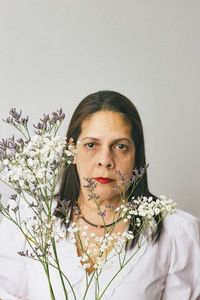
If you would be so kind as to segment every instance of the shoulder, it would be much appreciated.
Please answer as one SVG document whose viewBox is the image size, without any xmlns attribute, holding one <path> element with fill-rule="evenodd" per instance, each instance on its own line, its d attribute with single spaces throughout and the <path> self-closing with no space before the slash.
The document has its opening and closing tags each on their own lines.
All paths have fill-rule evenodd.
<svg viewBox="0 0 200 300">
<path fill-rule="evenodd" d="M 163 241 L 164 249 L 167 248 L 169 260 L 168 270 L 167 277 L 165 283 L 165 288 L 163 294 L 163 299 L 174 299 L 174 297 L 177 299 L 189 299 L 193 300 L 197 298 L 200 294 L 200 220 L 194 216 L 184 211 L 177 209 L 175 214 L 167 216 L 164 220 L 164 224 Z"/>
<path fill-rule="evenodd" d="M 187 234 L 191 236 L 193 236 L 200 240 L 200 219 L 199 219 L 191 214 L 179 209 L 176 209 L 176 211 L 173 215 L 169 215 L 165 218 L 163 223 L 164 225 L 164 231 L 168 234 L 181 236 Z"/>
<path fill-rule="evenodd" d="M 170 254 L 171 259 L 171 263 L 174 269 L 177 267 L 179 270 L 181 265 L 183 270 L 187 266 L 194 266 L 198 274 L 197 277 L 200 278 L 200 267 L 199 269 L 200 263 L 200 220 L 194 216 L 184 211 L 177 209 L 175 214 L 166 217 L 164 221 L 164 225 L 163 240 L 165 245 L 168 249 Z"/>
</svg>

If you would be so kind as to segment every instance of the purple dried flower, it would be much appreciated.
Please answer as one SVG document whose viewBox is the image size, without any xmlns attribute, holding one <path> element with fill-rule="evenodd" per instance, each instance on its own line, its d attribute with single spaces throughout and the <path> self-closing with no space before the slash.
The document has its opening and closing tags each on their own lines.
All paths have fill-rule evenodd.
<svg viewBox="0 0 200 300">
<path fill-rule="evenodd" d="M 113 188 L 113 192 L 114 191 L 118 189 L 121 189 L 120 185 L 115 184 Z"/>
<path fill-rule="evenodd" d="M 88 195 L 88 201 L 93 200 L 97 200 L 101 197 L 98 195 L 96 195 L 96 193 L 92 193 Z"/>
<path fill-rule="evenodd" d="M 26 256 L 24 252 L 25 251 L 21 251 L 17 252 L 20 256 Z"/>
<path fill-rule="evenodd" d="M 5 209 L 9 214 L 10 205 L 9 203 Z"/>
<path fill-rule="evenodd" d="M 125 174 L 122 175 L 121 173 L 120 177 L 121 185 L 124 185 L 125 183 Z"/>
<path fill-rule="evenodd" d="M 9 124 L 12 124 L 13 121 L 12 118 L 8 117 L 6 120 L 2 120 L 5 122 Z"/>
<path fill-rule="evenodd" d="M 137 168 L 136 167 L 133 171 L 133 174 L 137 177 L 139 172 Z"/>
<path fill-rule="evenodd" d="M 105 205 L 105 207 L 111 209 L 115 211 L 116 207 L 112 205 Z"/>
<path fill-rule="evenodd" d="M 100 217 L 105 217 L 106 215 L 106 210 L 102 211 L 104 212 L 99 211 L 101 212 L 98 212 L 98 215 L 102 216 Z"/>
<path fill-rule="evenodd" d="M 19 120 L 21 116 L 22 112 L 20 109 L 20 113 L 17 113 L 16 108 L 11 108 L 9 112 L 11 116 L 15 119 Z"/>
<path fill-rule="evenodd" d="M 52 125 L 56 125 L 57 121 L 59 121 L 61 123 L 65 116 L 65 115 L 62 111 L 62 109 L 58 110 L 56 111 L 58 112 L 53 112 L 51 118 L 48 113 L 48 115 L 43 114 L 43 117 L 37 125 L 33 125 L 34 127 L 35 128 L 39 130 L 35 131 L 35 133 L 39 135 L 43 135 L 41 134 L 45 131 L 51 131 L 52 127 Z"/>
<path fill-rule="evenodd" d="M 7 152 L 8 144 L 8 140 L 2 139 L 2 141 L 0 141 L 0 147 L 1 159 L 3 159 L 7 157 Z"/>
<path fill-rule="evenodd" d="M 69 208 L 69 205 L 70 201 L 68 201 L 65 199 L 61 200 L 60 197 L 57 196 L 56 198 L 57 202 L 57 207 L 55 211 L 56 214 L 57 212 L 62 214 L 62 215 L 66 216 L 67 212 Z M 75 206 L 74 209 L 76 210 L 79 208 Z"/>
<path fill-rule="evenodd" d="M 35 253 L 39 250 L 40 246 L 38 246 L 34 248 L 34 251 Z"/>
<path fill-rule="evenodd" d="M 88 184 L 83 187 L 87 188 L 90 192 L 94 192 L 92 191 L 96 188 L 97 184 L 95 181 L 89 178 L 84 178 L 87 182 Z"/>
<path fill-rule="evenodd" d="M 147 167 L 148 169 L 149 164 L 145 165 L 145 166 L 140 168 L 140 169 L 135 168 L 133 171 L 133 174 L 130 180 L 132 184 L 133 183 L 136 181 L 137 181 L 138 178 L 141 178 L 146 171 Z"/>
<path fill-rule="evenodd" d="M 49 129 L 48 126 L 49 119 L 49 115 L 47 115 L 43 114 L 43 118 L 39 120 L 42 122 L 38 122 L 38 124 L 37 125 L 33 124 L 34 129 L 35 128 L 39 130 L 34 132 L 37 133 L 35 134 L 42 135 L 43 130 L 44 131 L 47 131 Z"/>
<path fill-rule="evenodd" d="M 62 108 L 58 110 L 57 111 L 59 120 L 63 120 L 65 118 L 65 114 L 63 113 Z"/>
<path fill-rule="evenodd" d="M 45 127 L 46 123 L 40 123 L 40 121 L 37 125 L 33 124 L 34 128 L 41 130 L 46 129 L 46 125 Z"/>
<path fill-rule="evenodd" d="M 38 205 L 33 202 L 29 204 L 28 207 L 38 207 Z"/>
<path fill-rule="evenodd" d="M 136 180 L 137 177 L 134 175 L 132 175 L 130 179 L 127 180 L 127 184 L 129 185 L 133 184 Z"/>
<path fill-rule="evenodd" d="M 17 142 L 21 147 L 23 149 L 25 143 L 23 139 L 21 138 L 17 140 Z"/>
<path fill-rule="evenodd" d="M 53 124 L 55 124 L 57 122 L 58 118 L 58 114 L 55 112 L 52 113 L 52 118 L 50 119 L 50 123 Z"/>
<path fill-rule="evenodd" d="M 16 200 L 17 196 L 17 194 L 12 194 L 10 197 L 11 200 Z"/>
<path fill-rule="evenodd" d="M 40 131 L 35 131 L 35 134 L 40 135 L 42 135 L 42 132 Z"/>
<path fill-rule="evenodd" d="M 22 113 L 21 109 L 19 113 L 16 110 L 16 108 L 12 108 L 9 112 L 9 115 L 10 113 L 11 117 L 9 117 L 5 120 L 3 120 L 7 123 L 12 125 L 16 127 L 19 127 L 19 125 L 26 126 L 28 122 L 28 116 L 25 118 L 21 118 Z"/>
<path fill-rule="evenodd" d="M 0 158 L 3 159 L 7 158 L 10 161 L 12 161 L 16 154 L 22 151 L 24 146 L 24 143 L 22 139 L 15 141 L 14 134 L 13 137 L 8 139 L 2 139 L 2 141 L 0 141 Z"/>
<path fill-rule="evenodd" d="M 16 191 L 19 195 L 22 191 L 22 190 L 19 186 L 17 189 L 16 187 Z"/>
<path fill-rule="evenodd" d="M 41 119 L 42 122 L 47 123 L 50 119 L 49 114 L 45 115 L 47 114 L 43 114 L 43 119 Z"/>
<path fill-rule="evenodd" d="M 26 125 L 28 123 L 29 117 L 28 116 L 25 118 L 21 118 L 21 123 L 22 125 Z"/>
<path fill-rule="evenodd" d="M 62 109 L 58 110 L 56 111 L 58 112 L 53 112 L 52 114 L 52 118 L 50 119 L 50 123 L 53 124 L 54 124 L 58 121 L 62 121 L 65 117 L 65 115 L 62 110 Z"/>
<path fill-rule="evenodd" d="M 16 207 L 12 209 L 15 214 L 19 209 L 19 206 L 17 205 Z"/>
<path fill-rule="evenodd" d="M 9 138 L 8 143 L 8 147 L 7 148 L 11 149 L 9 150 L 14 150 L 15 154 L 16 152 L 20 152 L 21 148 L 21 144 L 19 144 L 15 141 L 14 134 L 12 138 Z"/>
<path fill-rule="evenodd" d="M 7 148 L 5 144 L 5 140 L 3 138 L 1 142 L 0 140 L 0 148 L 3 153 L 6 149 Z"/>
<path fill-rule="evenodd" d="M 121 176 L 121 172 L 119 170 L 115 170 L 115 172 L 116 174 Z"/>
</svg>

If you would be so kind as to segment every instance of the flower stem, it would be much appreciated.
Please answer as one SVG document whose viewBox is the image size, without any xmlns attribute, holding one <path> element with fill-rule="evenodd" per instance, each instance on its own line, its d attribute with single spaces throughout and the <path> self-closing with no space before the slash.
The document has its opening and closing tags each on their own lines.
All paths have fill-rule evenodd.
<svg viewBox="0 0 200 300">
<path fill-rule="evenodd" d="M 65 296 L 65 299 L 68 300 L 67 292 L 66 289 L 63 278 L 60 267 L 59 262 L 57 255 L 57 253 L 55 241 L 53 237 L 51 240 L 52 241 L 52 245 L 55 258 L 57 266 L 58 266 L 58 270 L 60 277 L 64 292 Z"/>
<path fill-rule="evenodd" d="M 49 267 L 48 262 L 44 262 L 46 263 L 43 263 L 43 265 L 45 272 L 47 276 L 49 286 L 50 290 L 51 300 L 56 300 L 53 290 L 50 278 L 49 269 Z"/>
<path fill-rule="evenodd" d="M 90 285 L 94 277 L 95 273 L 95 270 L 92 275 L 88 284 L 87 285 L 83 298 L 83 300 L 87 299 L 86 298 L 87 293 Z M 87 272 L 87 271 L 86 270 L 86 272 Z"/>
</svg>

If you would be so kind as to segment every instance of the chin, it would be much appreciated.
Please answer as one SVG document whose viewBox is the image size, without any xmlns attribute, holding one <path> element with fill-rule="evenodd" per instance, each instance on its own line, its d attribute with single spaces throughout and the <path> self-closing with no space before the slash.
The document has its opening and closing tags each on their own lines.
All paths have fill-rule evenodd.
<svg viewBox="0 0 200 300">
<path fill-rule="evenodd" d="M 112 202 L 112 199 L 115 199 L 116 201 L 117 197 L 119 201 L 120 199 L 120 193 L 117 193 L 112 190 L 112 189 L 105 188 L 103 189 L 96 189 L 95 194 L 101 198 L 98 198 L 102 201 L 103 200 L 104 202 L 104 200 L 108 202 Z"/>
</svg>

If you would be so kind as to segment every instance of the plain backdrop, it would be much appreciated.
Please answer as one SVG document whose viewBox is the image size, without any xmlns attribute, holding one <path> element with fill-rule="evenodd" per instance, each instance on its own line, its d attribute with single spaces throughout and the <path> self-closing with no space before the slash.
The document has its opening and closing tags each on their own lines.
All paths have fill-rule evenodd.
<svg viewBox="0 0 200 300">
<path fill-rule="evenodd" d="M 178 207 L 200 217 L 200 195 L 199 191 L 200 179 L 199 173 L 200 165 L 200 103 L 200 0 L 194 0 L 73 0 L 0 0 L 0 119 L 6 119 L 10 108 L 15 107 L 26 115 L 30 116 L 31 123 L 36 123 L 44 113 L 49 113 L 62 107 L 66 114 L 66 119 L 59 134 L 65 134 L 70 117 L 77 104 L 88 94 L 103 89 L 115 90 L 129 97 L 137 107 L 143 121 L 146 145 L 147 160 L 150 164 L 148 174 L 150 189 L 156 195 L 164 194 L 178 203 Z M 0 137 L 7 137 L 12 136 L 14 130 L 0 120 Z M 10 191 L 1 184 L 0 189 L 6 202 Z"/>
</svg>

